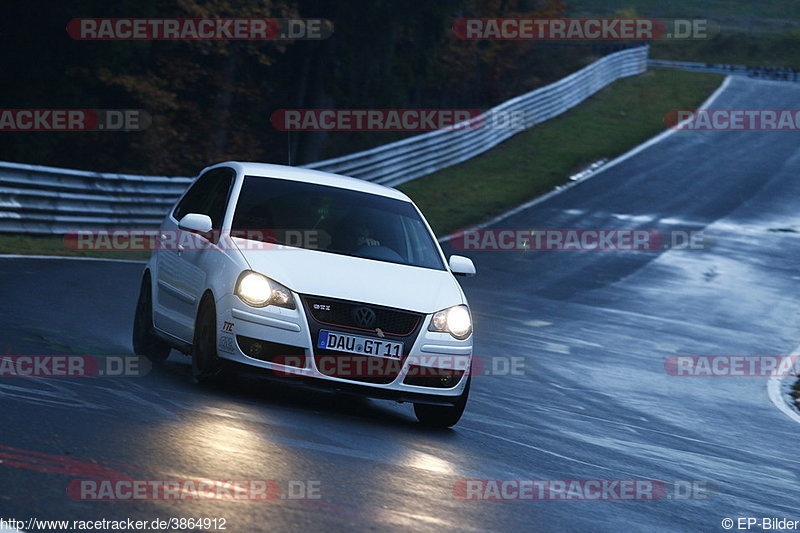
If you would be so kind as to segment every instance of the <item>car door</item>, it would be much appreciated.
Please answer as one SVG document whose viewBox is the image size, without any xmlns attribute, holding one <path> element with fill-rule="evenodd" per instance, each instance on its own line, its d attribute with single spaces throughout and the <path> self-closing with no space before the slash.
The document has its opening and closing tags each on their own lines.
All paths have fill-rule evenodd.
<svg viewBox="0 0 800 533">
<path fill-rule="evenodd" d="M 196 307 L 206 285 L 206 273 L 199 265 L 201 258 L 207 254 L 212 254 L 217 250 L 214 235 L 219 235 L 235 173 L 232 169 L 224 167 L 210 170 L 197 179 L 162 226 L 160 238 L 163 246 L 157 253 L 157 275 L 156 304 L 154 308 L 154 320 L 156 327 L 186 342 L 192 342 Z M 210 238 L 181 230 L 178 226 L 179 220 L 189 213 L 206 214 L 212 219 L 213 232 Z"/>
</svg>

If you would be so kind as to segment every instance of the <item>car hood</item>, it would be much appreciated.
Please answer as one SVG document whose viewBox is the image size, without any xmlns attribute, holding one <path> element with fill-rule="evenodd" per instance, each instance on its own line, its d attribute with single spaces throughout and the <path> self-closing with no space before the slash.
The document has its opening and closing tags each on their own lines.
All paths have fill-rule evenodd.
<svg viewBox="0 0 800 533">
<path fill-rule="evenodd" d="M 267 249 L 250 249 L 253 242 L 238 238 L 233 238 L 251 269 L 269 277 L 298 293 L 368 303 L 429 314 L 453 305 L 465 302 L 460 286 L 449 271 L 422 268 L 305 249 L 280 246 L 274 246 Z"/>
</svg>

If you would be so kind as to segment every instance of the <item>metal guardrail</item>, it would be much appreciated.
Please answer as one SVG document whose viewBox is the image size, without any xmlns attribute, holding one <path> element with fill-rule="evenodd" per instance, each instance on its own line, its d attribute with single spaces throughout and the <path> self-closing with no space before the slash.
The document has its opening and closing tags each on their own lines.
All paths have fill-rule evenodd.
<svg viewBox="0 0 800 533">
<path fill-rule="evenodd" d="M 703 72 L 720 74 L 779 81 L 800 82 L 800 70 L 787 67 L 766 67 L 728 64 L 720 64 L 652 59 L 648 59 L 648 68 L 666 68 L 698 72 Z"/>
<path fill-rule="evenodd" d="M 648 46 L 644 46 L 613 53 L 558 81 L 507 101 L 470 120 L 466 127 L 439 130 L 414 136 L 368 150 L 307 165 L 304 167 L 343 174 L 390 186 L 394 186 L 429 174 L 456 164 L 481 154 L 523 130 L 565 112 L 619 78 L 643 73 L 647 67 Z M 519 126 L 503 127 L 509 117 L 513 120 L 521 119 Z"/>
<path fill-rule="evenodd" d="M 517 133 L 569 110 L 617 79 L 641 73 L 647 69 L 648 46 L 643 46 L 613 53 L 556 82 L 507 101 L 470 120 L 461 127 L 424 133 L 361 152 L 310 164 L 304 167 L 343 174 L 391 186 L 418 178 L 467 160 L 485 152 Z M 0 162 L 0 233 L 63 234 L 75 229 L 146 228 L 158 226 L 168 209 L 193 179 L 184 177 L 162 177 L 90 172 L 35 165 Z M 509 118 L 517 122 L 509 125 Z"/>
<path fill-rule="evenodd" d="M 44 166 L 0 162 L 0 232 L 40 234 L 63 234 L 74 229 L 131 228 L 157 227 L 170 207 L 193 179 L 184 177 L 162 177 L 90 172 Z"/>
</svg>

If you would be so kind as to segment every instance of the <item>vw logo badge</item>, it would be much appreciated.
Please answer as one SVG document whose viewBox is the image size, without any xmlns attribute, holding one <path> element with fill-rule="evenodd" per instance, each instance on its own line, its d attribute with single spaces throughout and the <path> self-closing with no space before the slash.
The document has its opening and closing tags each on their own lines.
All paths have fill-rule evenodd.
<svg viewBox="0 0 800 533">
<path fill-rule="evenodd" d="M 357 325 L 362 328 L 367 329 L 371 329 L 375 322 L 376 318 L 376 314 L 372 309 L 365 307 L 358 307 L 353 310 L 353 317 Z"/>
</svg>

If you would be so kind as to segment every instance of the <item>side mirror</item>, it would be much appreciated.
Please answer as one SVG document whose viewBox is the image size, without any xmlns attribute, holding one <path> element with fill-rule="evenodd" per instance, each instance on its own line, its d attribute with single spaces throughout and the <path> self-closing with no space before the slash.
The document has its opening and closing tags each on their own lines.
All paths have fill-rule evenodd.
<svg viewBox="0 0 800 533">
<path fill-rule="evenodd" d="M 466 257 L 455 255 L 449 257 L 449 267 L 453 274 L 457 276 L 474 276 L 476 273 L 476 269 L 472 260 Z"/>
<path fill-rule="evenodd" d="M 189 213 L 182 218 L 179 222 L 178 227 L 182 230 L 206 236 L 212 231 L 212 221 L 208 215 L 193 213 Z"/>
</svg>

